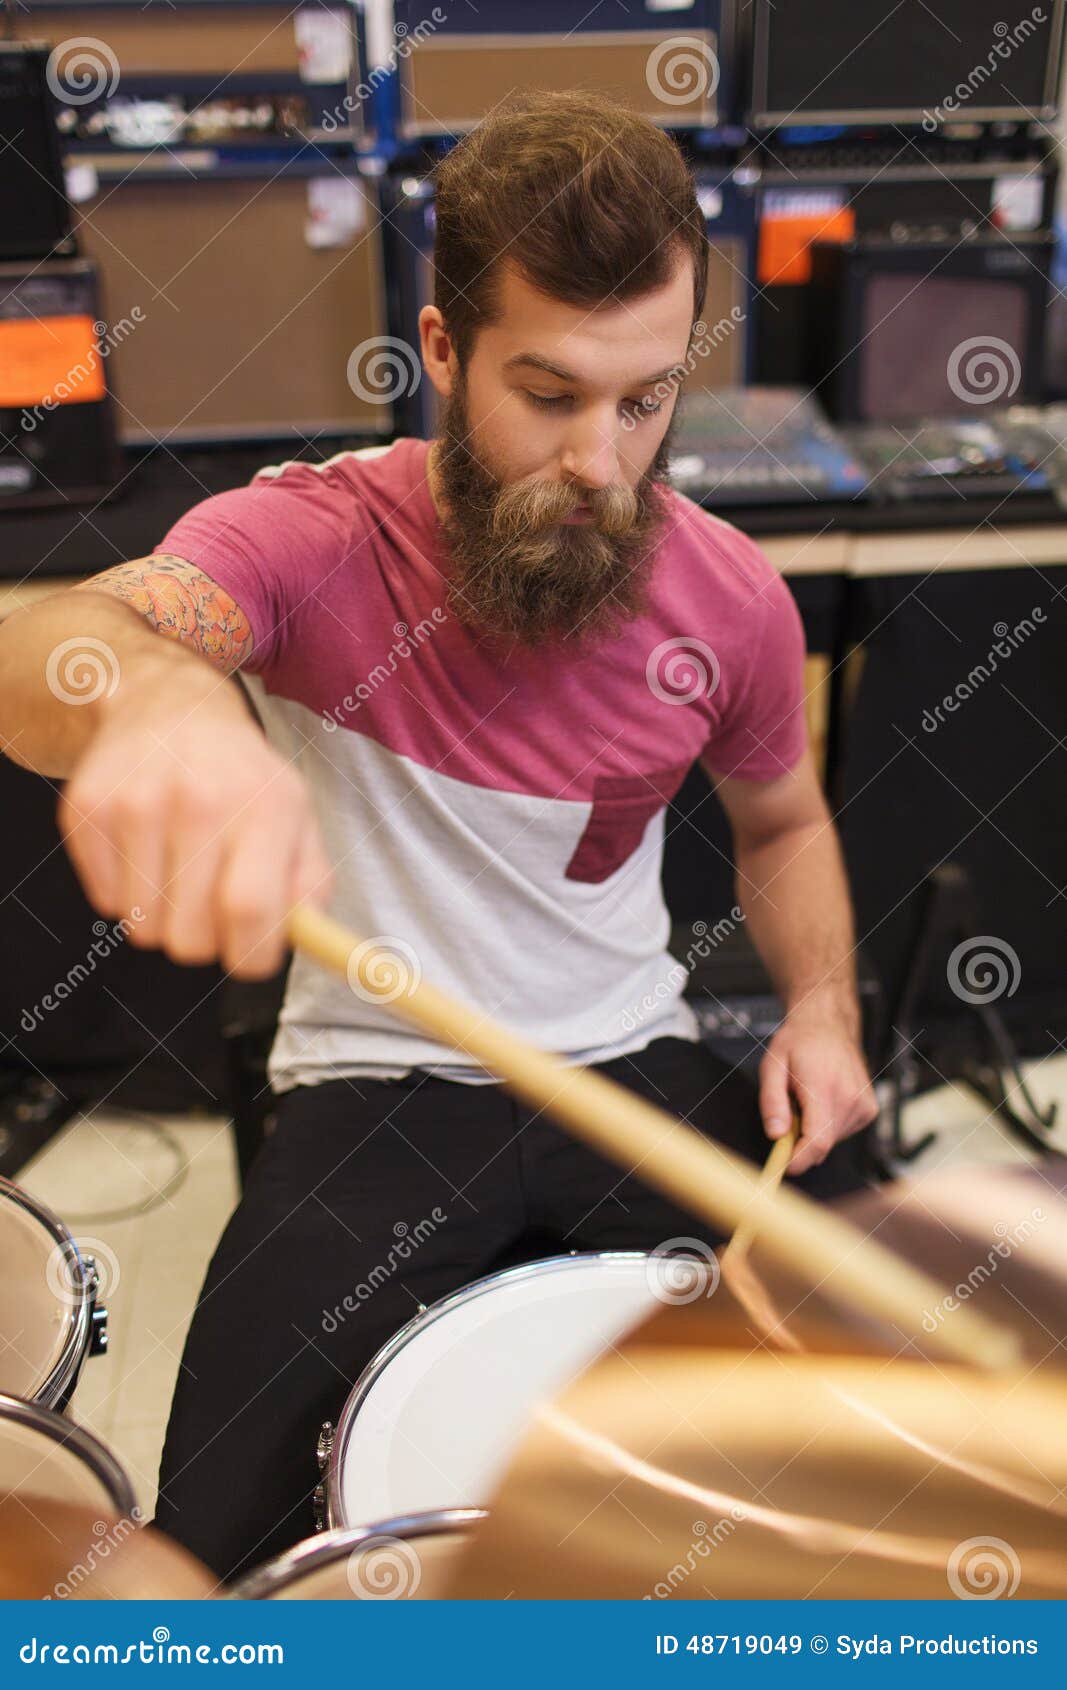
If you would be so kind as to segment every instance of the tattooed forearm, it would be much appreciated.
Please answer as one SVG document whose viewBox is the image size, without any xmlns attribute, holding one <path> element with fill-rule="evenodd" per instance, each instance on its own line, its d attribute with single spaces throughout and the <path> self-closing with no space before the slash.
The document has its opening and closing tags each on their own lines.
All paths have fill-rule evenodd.
<svg viewBox="0 0 1067 1690">
<path fill-rule="evenodd" d="M 233 599 L 201 569 L 172 554 L 154 554 L 147 557 L 122 563 L 78 584 L 78 589 L 102 591 L 131 604 L 158 632 L 196 650 L 212 664 L 227 673 L 239 668 L 252 651 L 252 633 L 247 619 Z"/>
</svg>

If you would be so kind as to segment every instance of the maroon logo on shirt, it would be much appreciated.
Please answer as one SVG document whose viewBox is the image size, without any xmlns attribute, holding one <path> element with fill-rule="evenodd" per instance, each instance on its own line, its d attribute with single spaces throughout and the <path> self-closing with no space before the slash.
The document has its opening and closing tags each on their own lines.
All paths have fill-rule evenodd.
<svg viewBox="0 0 1067 1690">
<path fill-rule="evenodd" d="M 589 883 L 601 883 L 622 866 L 640 845 L 649 822 L 676 794 L 692 763 L 649 774 L 595 779 L 591 814 L 566 870 L 566 878 Z"/>
</svg>

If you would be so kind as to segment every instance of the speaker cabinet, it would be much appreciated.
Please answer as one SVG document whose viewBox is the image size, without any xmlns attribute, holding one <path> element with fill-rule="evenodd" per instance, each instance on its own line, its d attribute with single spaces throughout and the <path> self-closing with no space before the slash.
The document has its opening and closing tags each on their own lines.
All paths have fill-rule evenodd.
<svg viewBox="0 0 1067 1690">
<path fill-rule="evenodd" d="M 98 194 L 76 208 L 78 244 L 100 265 L 107 316 L 128 318 L 137 305 L 142 319 L 113 355 L 111 368 L 122 440 L 132 443 L 161 439 L 195 442 L 266 439 L 333 431 L 387 434 L 392 428 L 392 407 L 349 376 L 356 353 L 385 334 L 384 293 L 376 186 L 354 175 L 341 180 L 335 169 L 322 178 L 327 199 L 341 195 L 356 224 L 334 244 L 318 244 L 316 181 L 289 173 L 270 178 L 209 176 L 151 181 L 134 171 L 118 182 L 102 181 Z"/>
<path fill-rule="evenodd" d="M 107 384 L 108 328 L 101 320 L 96 266 L 87 260 L 57 260 L 46 263 L 0 265 L 0 511 L 26 506 L 90 502 L 108 492 L 117 478 L 119 461 L 113 407 Z"/>
<path fill-rule="evenodd" d="M 920 244 L 894 247 L 875 242 L 813 248 L 811 378 L 832 417 L 840 421 L 889 421 L 932 415 L 980 415 L 998 406 L 1035 401 L 1041 397 L 1051 244 L 1047 238 L 1018 244 L 996 238 L 952 247 Z"/>
<path fill-rule="evenodd" d="M 478 8 L 449 8 L 441 24 L 428 23 L 424 0 L 397 0 L 397 21 L 407 32 L 408 48 L 398 60 L 400 133 L 406 139 L 456 134 L 472 128 L 509 94 L 517 90 L 582 88 L 614 94 L 656 122 L 672 128 L 713 127 L 722 120 L 723 8 L 719 0 L 696 0 L 681 9 L 654 8 L 644 0 L 614 0 L 611 6 L 576 7 L 571 0 L 540 0 L 534 8 L 520 0 L 479 0 Z"/>
</svg>

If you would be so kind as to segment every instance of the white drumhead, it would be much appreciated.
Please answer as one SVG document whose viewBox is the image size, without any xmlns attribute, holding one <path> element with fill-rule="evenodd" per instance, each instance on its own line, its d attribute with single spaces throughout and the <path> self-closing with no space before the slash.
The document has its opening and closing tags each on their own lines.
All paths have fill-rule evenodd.
<svg viewBox="0 0 1067 1690">
<path fill-rule="evenodd" d="M 555 1394 L 664 1299 L 655 1292 L 663 1258 L 622 1252 L 557 1258 L 496 1274 L 430 1308 L 387 1346 L 358 1383 L 342 1416 L 331 1465 L 329 1496 L 331 1523 L 344 1526 L 425 1510 L 486 1506 L 537 1405 Z"/>
<path fill-rule="evenodd" d="M 467 1529 L 447 1528 L 417 1535 L 393 1535 L 385 1525 L 367 1541 L 351 1545 L 352 1532 L 329 1533 L 265 1567 L 234 1588 L 233 1596 L 285 1600 L 442 1600 L 451 1572 L 469 1537 Z"/>
<path fill-rule="evenodd" d="M 34 1399 L 59 1366 L 75 1326 L 81 1293 L 74 1280 L 71 1256 L 64 1254 L 60 1238 L 52 1234 L 40 1218 L 6 1193 L 0 1190 L 0 1392 L 25 1399 Z"/>
</svg>

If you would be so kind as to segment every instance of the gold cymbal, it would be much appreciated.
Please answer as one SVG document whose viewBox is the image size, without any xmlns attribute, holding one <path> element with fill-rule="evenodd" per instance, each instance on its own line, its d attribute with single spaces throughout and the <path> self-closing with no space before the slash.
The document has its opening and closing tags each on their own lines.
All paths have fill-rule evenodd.
<svg viewBox="0 0 1067 1690">
<path fill-rule="evenodd" d="M 1067 1159 L 1054 1155 L 1035 1165 L 994 1165 L 943 1169 L 863 1193 L 833 1207 L 863 1234 L 873 1236 L 896 1255 L 920 1265 L 937 1289 L 908 1329 L 874 1321 L 857 1311 L 848 1311 L 781 1266 L 756 1242 L 743 1262 L 722 1261 L 723 1287 L 748 1316 L 750 1333 L 781 1349 L 877 1350 L 939 1359 L 941 1333 L 963 1310 L 976 1308 L 989 1320 L 1012 1331 L 1024 1364 L 1064 1369 L 1067 1358 Z"/>
<path fill-rule="evenodd" d="M 215 1595 L 218 1582 L 193 1556 L 151 1527 L 139 1527 L 129 1518 L 102 1517 L 98 1510 L 20 1492 L 0 1499 L 0 1599 L 196 1599 Z"/>
<path fill-rule="evenodd" d="M 678 1340 L 679 1310 L 670 1311 L 676 1342 L 657 1341 L 658 1316 L 555 1401 L 543 1407 L 458 1569 L 449 1597 L 715 1598 L 950 1597 L 989 1577 L 1019 1597 L 1067 1597 L 1067 1438 L 1063 1430 L 1067 1396 L 1061 1383 L 901 1360 L 720 1350 Z"/>
<path fill-rule="evenodd" d="M 841 1309 L 754 1244 L 747 1257 L 727 1262 L 705 1298 L 659 1311 L 538 1415 L 491 1505 L 489 1518 L 459 1563 L 450 1597 L 724 1598 L 941 1597 L 963 1594 L 1067 1596 L 1067 1385 L 1063 1373 L 1067 1315 L 1067 1160 L 1057 1157 L 1035 1167 L 955 1169 L 871 1192 L 843 1207 L 848 1218 L 936 1278 L 945 1289 L 908 1332 Z M 998 1374 L 942 1364 L 937 1335 L 963 1305 L 979 1301 L 986 1318 L 1012 1327 L 1020 1339 L 1025 1366 Z"/>
</svg>

